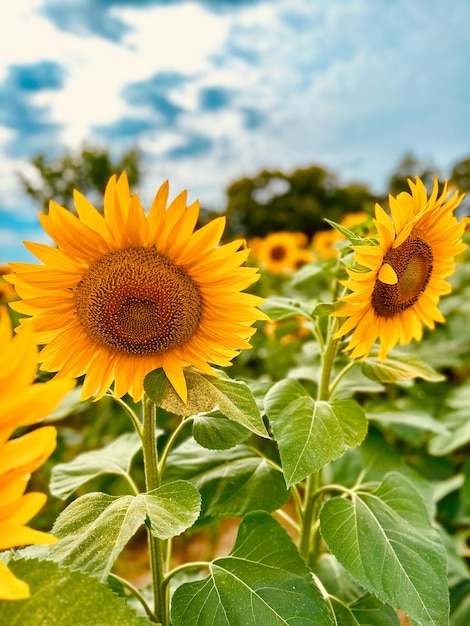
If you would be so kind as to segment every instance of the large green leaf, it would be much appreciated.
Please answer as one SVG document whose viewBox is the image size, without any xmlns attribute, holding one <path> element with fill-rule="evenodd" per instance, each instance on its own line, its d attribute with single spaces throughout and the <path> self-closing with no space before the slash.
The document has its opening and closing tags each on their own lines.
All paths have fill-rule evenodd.
<svg viewBox="0 0 470 626">
<path fill-rule="evenodd" d="M 145 501 L 147 514 L 151 523 L 151 531 L 153 535 L 161 539 L 168 539 L 180 534 L 193 525 L 199 516 L 201 505 L 201 496 L 199 492 L 190 482 L 179 480 L 164 485 L 146 494 L 140 495 Z"/>
<path fill-rule="evenodd" d="M 126 603 L 124 599 L 113 593 L 107 585 L 99 582 L 96 578 L 87 576 L 80 572 L 74 572 L 53 562 L 30 559 L 10 561 L 9 567 L 15 575 L 30 585 L 31 598 L 20 601 L 0 601 L 0 624 L 8 626 L 144 626 L 151 623 L 146 617 L 139 617 Z"/>
<path fill-rule="evenodd" d="M 52 470 L 50 486 L 51 494 L 61 499 L 65 499 L 81 486 L 93 478 L 105 474 L 128 475 L 133 458 L 142 445 L 137 433 L 125 433 L 104 448 L 83 453 L 70 462 L 57 464 Z"/>
<path fill-rule="evenodd" d="M 187 403 L 183 403 L 162 371 L 157 370 L 148 374 L 144 381 L 144 387 L 149 397 L 157 404 L 166 410 L 179 415 L 187 416 L 210 412 L 216 408 L 228 418 L 240 424 L 252 432 L 262 437 L 268 438 L 269 436 L 264 425 L 256 400 L 246 383 L 228 378 L 222 371 L 219 377 L 204 375 L 192 370 L 184 370 L 188 393 Z"/>
<path fill-rule="evenodd" d="M 329 500 L 323 506 L 320 517 L 321 532 L 330 550 L 348 571 L 363 587 L 382 601 L 402 610 L 419 626 L 446 626 L 448 622 L 449 604 L 446 573 L 446 554 L 438 533 L 431 523 L 426 507 L 412 483 L 396 472 L 390 472 L 374 492 L 359 492 L 352 495 L 350 499 L 336 497 Z"/>
<path fill-rule="evenodd" d="M 329 402 L 313 400 L 300 383 L 291 379 L 287 379 L 274 385 L 266 396 L 266 412 L 271 423 L 274 435 L 278 445 L 286 481 L 288 487 L 299 482 L 309 475 L 319 470 L 330 462 L 340 457 L 347 449 L 359 445 L 363 440 L 367 431 L 367 420 L 363 411 L 357 403 L 352 400 L 344 400 Z"/>
<path fill-rule="evenodd" d="M 146 494 L 116 497 L 101 493 L 86 494 L 73 502 L 61 513 L 51 532 L 61 540 L 48 550 L 51 558 L 75 569 L 106 579 L 116 559 L 131 538 L 148 517 L 151 521 L 151 531 L 155 536 L 165 539 L 178 535 L 193 524 L 199 515 L 200 497 L 195 487 L 184 481 L 177 481 L 162 486 Z"/>
<path fill-rule="evenodd" d="M 438 373 L 429 365 L 417 357 L 409 353 L 400 352 L 396 350 L 391 350 L 387 356 L 387 360 L 383 362 L 370 357 L 365 359 L 362 363 L 362 369 L 364 374 L 373 380 L 380 382 L 388 382 L 390 383 L 417 378 L 421 378 L 428 381 L 435 382 L 442 381 L 445 377 Z"/>
<path fill-rule="evenodd" d="M 239 445 L 229 450 L 209 451 L 198 445 L 193 439 L 189 439 L 170 453 L 163 477 L 165 481 L 181 479 L 190 481 L 200 491 L 202 498 L 202 506 L 201 517 L 213 517 L 242 516 L 251 511 L 256 510 L 274 511 L 285 503 L 289 496 L 282 473 L 271 466 L 267 461 L 256 454 L 247 446 Z"/>
<path fill-rule="evenodd" d="M 101 493 L 89 493 L 73 501 L 60 515 L 53 526 L 52 533 L 61 540 L 51 547 L 49 552 L 52 559 L 72 568 L 97 576 L 102 580 L 106 579 L 116 559 L 127 543 L 145 521 L 147 513 L 143 497 L 129 496 L 115 497 Z"/>
<path fill-rule="evenodd" d="M 332 626 L 333 622 L 321 593 L 314 583 L 308 569 L 285 530 L 268 514 L 259 512 L 248 515 L 241 524 L 235 546 L 230 556 L 217 559 L 210 564 L 210 575 L 205 580 L 181 585 L 174 594 L 171 609 L 174 626 L 279 626 Z"/>
<path fill-rule="evenodd" d="M 192 433 L 195 440 L 202 446 L 209 449 L 228 449 L 247 440 L 251 435 L 250 431 L 240 424 L 227 418 L 219 411 L 213 411 L 209 413 L 200 413 L 194 417 Z"/>
</svg>

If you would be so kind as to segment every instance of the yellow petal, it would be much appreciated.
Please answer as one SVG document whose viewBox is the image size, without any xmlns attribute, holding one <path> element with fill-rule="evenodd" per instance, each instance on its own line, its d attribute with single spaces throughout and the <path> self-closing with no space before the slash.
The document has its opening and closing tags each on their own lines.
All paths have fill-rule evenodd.
<svg viewBox="0 0 470 626">
<path fill-rule="evenodd" d="M 380 269 L 378 274 L 378 278 L 381 282 L 386 284 L 393 285 L 398 283 L 398 278 L 396 273 L 389 263 L 384 263 Z"/>
<path fill-rule="evenodd" d="M 0 600 L 18 600 L 25 599 L 30 597 L 30 591 L 27 583 L 19 579 L 10 571 L 5 563 L 0 560 Z"/>
</svg>

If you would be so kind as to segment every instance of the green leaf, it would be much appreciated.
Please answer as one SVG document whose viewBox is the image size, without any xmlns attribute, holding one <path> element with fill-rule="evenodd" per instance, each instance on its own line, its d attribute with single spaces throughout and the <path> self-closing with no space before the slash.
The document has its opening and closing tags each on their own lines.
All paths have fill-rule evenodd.
<svg viewBox="0 0 470 626">
<path fill-rule="evenodd" d="M 190 481 L 199 491 L 202 497 L 202 506 L 201 517 L 213 517 L 242 516 L 248 512 L 256 510 L 274 511 L 285 503 L 289 496 L 282 473 L 271 466 L 267 461 L 256 454 L 247 446 L 239 445 L 229 450 L 207 451 L 190 438 L 170 453 L 163 477 L 165 481 L 183 479 Z"/>
<path fill-rule="evenodd" d="M 323 272 L 325 268 L 323 263 L 315 262 L 304 264 L 294 275 L 291 280 L 291 284 L 297 287 L 304 283 L 309 282 Z"/>
<path fill-rule="evenodd" d="M 242 425 L 227 418 L 219 411 L 215 411 L 208 413 L 201 413 L 195 416 L 193 420 L 193 427 L 192 431 L 194 439 L 202 446 L 208 449 L 228 449 L 247 440 L 251 436 L 251 432 Z"/>
<path fill-rule="evenodd" d="M 442 456 L 466 445 L 470 442 L 470 422 L 468 418 L 468 409 L 451 412 L 445 415 L 445 420 L 443 424 L 447 429 L 447 433 L 439 433 L 432 437 L 429 442 L 429 454 L 436 456 Z"/>
<path fill-rule="evenodd" d="M 274 296 L 266 299 L 265 303 L 259 307 L 269 316 L 272 321 L 278 321 L 296 316 L 302 316 L 311 321 L 315 321 L 311 314 L 315 302 L 310 305 L 302 301 L 279 296 Z"/>
<path fill-rule="evenodd" d="M 52 470 L 50 486 L 51 494 L 62 499 L 68 498 L 74 491 L 93 478 L 105 474 L 128 475 L 133 458 L 142 445 L 137 433 L 128 433 L 120 436 L 109 445 L 101 449 L 83 453 L 70 462 L 57 464 Z"/>
<path fill-rule="evenodd" d="M 173 596 L 171 612 L 174 626 L 233 626 L 237 625 L 244 626 L 332 626 L 333 622 L 321 593 L 314 583 L 308 569 L 285 530 L 269 515 L 259 512 L 248 515 L 241 523 L 236 543 L 230 556 L 216 559 L 210 565 L 210 574 L 205 580 L 181 585 Z"/>
<path fill-rule="evenodd" d="M 102 493 L 89 493 L 74 501 L 60 514 L 53 527 L 52 534 L 61 540 L 49 549 L 50 558 L 72 568 L 97 576 L 102 580 L 106 579 L 115 561 L 127 543 L 145 521 L 147 513 L 144 497 L 132 496 L 113 497 Z"/>
<path fill-rule="evenodd" d="M 72 568 L 97 576 L 102 580 L 106 579 L 114 563 L 124 547 L 148 517 L 151 521 L 151 531 L 157 537 L 165 539 L 178 535 L 192 525 L 198 517 L 200 506 L 200 496 L 195 487 L 184 480 L 166 484 L 146 494 L 115 497 L 100 493 L 87 494 L 74 501 L 60 514 L 51 532 L 61 540 L 49 549 L 50 558 Z"/>
<path fill-rule="evenodd" d="M 421 430 L 445 435 L 449 433 L 442 422 L 440 422 L 424 411 L 408 410 L 395 410 L 391 411 L 384 411 L 369 413 L 367 415 L 368 419 L 379 423 L 386 426 L 396 424 L 403 424 L 407 426 L 412 426 Z"/>
<path fill-rule="evenodd" d="M 151 623 L 147 618 L 138 616 L 126 603 L 124 599 L 113 593 L 107 585 L 79 572 L 73 572 L 53 562 L 30 559 L 10 561 L 9 567 L 15 575 L 29 584 L 32 597 L 21 601 L 0 601 L 0 623 L 9 626 L 76 626 L 80 625 L 93 626 L 144 626 Z"/>
<path fill-rule="evenodd" d="M 431 523 L 427 510 L 418 493 L 408 480 L 396 472 L 390 472 L 373 493 L 363 492 L 354 493 L 349 499 L 335 497 L 325 503 L 320 513 L 320 529 L 329 549 L 349 572 L 363 587 L 382 601 L 402 610 L 420 626 L 444 626 L 448 625 L 449 603 L 446 573 L 446 554 L 438 533 Z"/>
<path fill-rule="evenodd" d="M 372 595 L 366 595 L 350 605 L 346 605 L 335 598 L 331 598 L 331 602 L 336 616 L 337 622 L 340 626 L 399 626 L 399 621 L 396 612 L 389 606 L 381 602 Z"/>
<path fill-rule="evenodd" d="M 409 353 L 404 353 L 394 350 L 388 353 L 386 361 L 382 362 L 372 358 L 366 358 L 362 363 L 362 370 L 365 375 L 371 379 L 380 382 L 388 382 L 390 383 L 418 378 L 433 382 L 443 381 L 445 377 L 438 373 L 429 365 L 417 357 Z"/>
<path fill-rule="evenodd" d="M 362 237 L 353 231 L 331 220 L 325 219 L 325 221 L 329 224 L 349 241 L 352 245 L 356 246 L 361 245 L 377 245 L 377 241 L 375 239 Z"/>
<path fill-rule="evenodd" d="M 199 516 L 201 505 L 201 497 L 198 490 L 190 483 L 182 480 L 164 484 L 164 485 L 146 494 L 139 496 L 145 500 L 146 510 L 151 523 L 151 533 L 160 539 L 168 539 L 180 534 L 193 525 Z"/>
<path fill-rule="evenodd" d="M 205 377 L 206 381 L 215 389 L 215 395 L 217 403 L 217 408 L 228 418 L 240 424 L 254 433 L 265 438 L 269 438 L 256 401 L 251 391 L 245 382 L 225 378 Z"/>
<path fill-rule="evenodd" d="M 166 410 L 179 415 L 187 416 L 210 412 L 216 408 L 229 419 L 240 424 L 252 432 L 262 437 L 269 438 L 255 399 L 246 383 L 230 379 L 222 373 L 219 377 L 204 375 L 192 370 L 184 370 L 188 391 L 188 399 L 186 405 L 178 396 L 164 374 L 159 369 L 147 375 L 144 381 L 144 386 L 147 394 L 154 402 Z"/>
<path fill-rule="evenodd" d="M 352 400 L 343 400 L 331 402 L 314 401 L 297 381 L 287 379 L 274 385 L 266 396 L 266 412 L 270 421 L 279 450 L 286 481 L 288 487 L 299 482 L 309 475 L 319 470 L 330 462 L 340 457 L 347 449 L 359 445 L 363 440 L 367 431 L 367 420 L 363 411 L 357 403 Z"/>
</svg>

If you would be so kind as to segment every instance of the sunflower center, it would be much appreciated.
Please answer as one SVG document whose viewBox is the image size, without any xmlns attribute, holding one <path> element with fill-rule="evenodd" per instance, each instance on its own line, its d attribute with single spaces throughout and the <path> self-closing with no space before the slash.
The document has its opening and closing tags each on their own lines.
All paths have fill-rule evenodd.
<svg viewBox="0 0 470 626">
<path fill-rule="evenodd" d="M 128 247 L 105 255 L 92 264 L 77 287 L 75 295 L 78 317 L 90 337 L 100 345 L 114 352 L 134 354 L 153 354 L 183 345 L 196 333 L 202 318 L 203 303 L 199 288 L 182 267 L 176 266 L 153 248 Z"/>
<path fill-rule="evenodd" d="M 276 245 L 271 248 L 271 258 L 276 261 L 281 261 L 286 255 L 286 250 L 284 246 L 278 245 Z"/>
<path fill-rule="evenodd" d="M 397 284 L 387 284 L 377 280 L 372 296 L 372 307 L 377 315 L 383 317 L 392 317 L 406 310 L 415 304 L 425 289 L 431 276 L 433 267 L 433 256 L 431 247 L 420 238 L 412 235 L 396 248 L 388 251 L 384 256 L 383 262 L 390 264 L 397 276 Z"/>
</svg>

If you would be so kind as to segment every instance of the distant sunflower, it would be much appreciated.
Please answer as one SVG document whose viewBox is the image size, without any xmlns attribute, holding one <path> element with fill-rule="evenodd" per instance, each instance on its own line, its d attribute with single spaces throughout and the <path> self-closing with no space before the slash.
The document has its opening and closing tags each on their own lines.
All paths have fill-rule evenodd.
<svg viewBox="0 0 470 626">
<path fill-rule="evenodd" d="M 262 267 L 273 274 L 292 273 L 305 261 L 305 246 L 308 242 L 308 238 L 304 233 L 298 232 L 279 231 L 268 234 L 261 242 L 257 242 L 256 251 L 256 255 Z"/>
<path fill-rule="evenodd" d="M 74 194 L 77 216 L 51 201 L 48 215 L 41 215 L 42 226 L 58 247 L 26 242 L 26 246 L 44 265 L 11 263 L 14 273 L 9 277 L 23 301 L 13 304 L 14 309 L 33 318 L 38 343 L 45 345 L 40 354 L 41 369 L 73 377 L 85 375 L 81 399 L 103 396 L 114 381 L 114 393 L 118 398 L 129 392 L 136 402 L 143 396 L 143 379 L 148 372 L 162 367 L 180 397 L 186 402 L 187 392 L 183 368 L 192 365 L 204 372 L 214 374 L 208 363 L 226 367 L 241 349 L 250 348 L 248 340 L 255 331 L 251 324 L 266 317 L 256 307 L 263 299 L 241 291 L 258 279 L 257 268 L 242 267 L 249 253 L 249 249 L 240 249 L 240 240 L 218 246 L 225 224 L 225 217 L 220 217 L 194 232 L 199 213 L 197 201 L 186 209 L 186 192 L 181 193 L 167 208 L 168 183 L 164 183 L 156 195 L 148 215 L 144 213 L 137 195 L 131 195 L 126 175 L 122 174 L 117 181 L 114 175 L 106 187 L 103 217 L 78 191 Z"/>
<path fill-rule="evenodd" d="M 455 258 L 466 246 L 460 242 L 465 226 L 465 220 L 458 222 L 453 212 L 463 198 L 463 194 L 456 192 L 448 199 L 447 183 L 438 197 L 438 183 L 436 179 L 429 199 L 423 182 L 418 177 L 415 183 L 408 181 L 411 193 L 400 193 L 396 198 L 389 196 L 391 217 L 377 203 L 374 223 L 378 231 L 379 245 L 354 246 L 356 264 L 370 271 L 347 270 L 351 280 L 343 283 L 353 292 L 341 299 L 345 303 L 333 315 L 347 319 L 340 327 L 336 337 L 341 337 L 354 330 L 346 350 L 352 350 L 351 357 L 364 357 L 368 355 L 376 339 L 380 339 L 379 358 L 383 360 L 388 352 L 398 343 L 407 344 L 413 339 L 420 341 L 422 337 L 422 323 L 432 330 L 436 321 L 443 322 L 444 318 L 437 307 L 440 297 L 450 292 L 452 287 L 444 280 L 454 272 Z"/>
<path fill-rule="evenodd" d="M 13 338 L 9 316 L 4 307 L 0 307 L 0 551 L 29 544 L 52 544 L 57 540 L 49 534 L 29 528 L 25 524 L 43 507 L 47 495 L 40 493 L 24 493 L 32 472 L 45 462 L 56 447 L 56 429 L 52 426 L 39 428 L 15 438 L 9 439 L 17 428 L 37 423 L 54 409 L 75 384 L 73 380 L 55 380 L 42 383 L 34 383 L 37 367 L 37 347 L 33 337 L 33 330 L 30 322 L 24 325 Z M 29 596 L 29 587 L 25 582 L 17 579 L 4 562 L 0 560 L 0 600 L 22 599 Z"/>
</svg>

